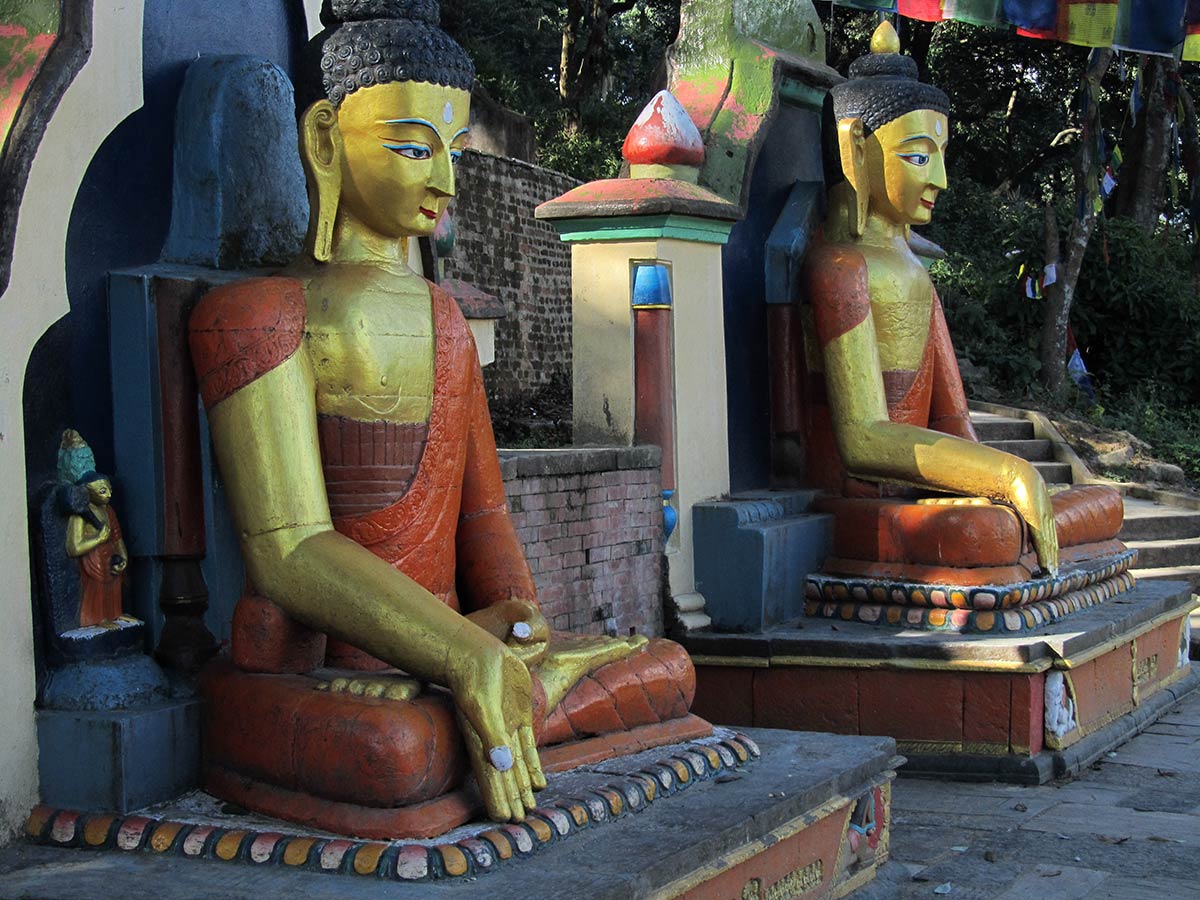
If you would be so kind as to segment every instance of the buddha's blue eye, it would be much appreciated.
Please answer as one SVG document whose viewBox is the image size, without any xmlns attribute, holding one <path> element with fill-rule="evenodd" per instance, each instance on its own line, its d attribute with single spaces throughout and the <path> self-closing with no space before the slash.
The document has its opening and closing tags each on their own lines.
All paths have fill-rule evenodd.
<svg viewBox="0 0 1200 900">
<path fill-rule="evenodd" d="M 452 164 L 457 164 L 460 160 L 462 156 L 462 151 L 458 150 L 450 150 L 450 156 Z"/>
<path fill-rule="evenodd" d="M 432 152 L 430 148 L 424 144 L 414 143 L 384 143 L 383 145 L 386 149 L 390 150 L 398 155 L 415 160 L 429 160 L 432 156 Z"/>
<path fill-rule="evenodd" d="M 924 166 L 928 164 L 929 160 L 928 154 L 916 153 L 907 153 L 905 154 L 897 154 L 900 158 L 905 160 L 912 164 L 919 166 Z"/>
</svg>

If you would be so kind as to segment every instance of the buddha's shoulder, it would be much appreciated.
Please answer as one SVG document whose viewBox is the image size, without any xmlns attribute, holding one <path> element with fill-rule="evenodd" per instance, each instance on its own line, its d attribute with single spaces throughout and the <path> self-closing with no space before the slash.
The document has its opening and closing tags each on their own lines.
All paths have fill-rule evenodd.
<svg viewBox="0 0 1200 900">
<path fill-rule="evenodd" d="M 820 239 L 815 241 L 805 256 L 805 266 L 812 274 L 824 271 L 833 272 L 857 272 L 866 268 L 867 262 L 862 247 L 856 243 L 832 241 Z"/>
<path fill-rule="evenodd" d="M 255 277 L 219 286 L 209 291 L 197 305 L 192 314 L 189 327 L 192 333 L 213 330 L 247 332 L 303 330 L 305 315 L 305 285 L 301 280 L 287 277 Z"/>
<path fill-rule="evenodd" d="M 189 323 L 189 341 L 196 373 L 206 404 L 210 406 L 274 368 L 294 354 L 303 340 L 305 321 L 305 289 L 302 280 L 284 277 L 263 277 L 243 280 L 213 288 L 196 306 Z"/>
</svg>

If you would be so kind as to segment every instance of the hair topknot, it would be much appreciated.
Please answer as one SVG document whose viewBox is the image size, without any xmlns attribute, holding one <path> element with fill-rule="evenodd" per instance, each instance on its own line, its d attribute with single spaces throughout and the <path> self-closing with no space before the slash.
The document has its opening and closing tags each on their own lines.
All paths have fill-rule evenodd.
<svg viewBox="0 0 1200 900">
<path fill-rule="evenodd" d="M 323 18 L 329 26 L 321 47 L 320 76 L 325 95 L 336 108 L 354 91 L 380 84 L 409 81 L 430 83 L 470 91 L 474 82 L 474 67 L 466 52 L 439 27 L 440 14 L 438 0 L 326 0 Z"/>
<path fill-rule="evenodd" d="M 322 23 L 328 27 L 347 22 L 386 19 L 404 19 L 423 22 L 437 26 L 440 21 L 440 12 L 438 0 L 325 0 L 321 14 Z"/>
<path fill-rule="evenodd" d="M 868 134 L 909 112 L 920 109 L 928 109 L 949 115 L 949 98 L 938 87 L 918 81 L 918 66 L 912 58 L 899 53 L 899 44 L 891 25 L 884 22 L 871 40 L 874 51 L 850 63 L 849 80 L 831 88 L 835 118 L 860 118 Z"/>
</svg>

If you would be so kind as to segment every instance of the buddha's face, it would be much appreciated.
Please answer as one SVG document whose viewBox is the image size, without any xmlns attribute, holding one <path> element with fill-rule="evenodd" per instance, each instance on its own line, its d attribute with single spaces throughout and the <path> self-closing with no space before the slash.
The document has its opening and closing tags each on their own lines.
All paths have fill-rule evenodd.
<svg viewBox="0 0 1200 900">
<path fill-rule="evenodd" d="M 103 506 L 108 504 L 111 500 L 112 496 L 112 488 L 110 482 L 105 478 L 101 478 L 90 482 L 86 485 L 90 501 L 95 504 Z"/>
<path fill-rule="evenodd" d="M 391 238 L 431 235 L 455 190 L 454 165 L 467 142 L 470 95 L 468 91 L 421 82 L 392 82 L 359 90 L 346 97 L 338 111 L 338 126 L 343 142 L 341 203 L 362 223 L 380 235 Z"/>
<path fill-rule="evenodd" d="M 945 152 L 948 139 L 948 123 L 945 115 L 931 110 L 915 110 L 895 119 L 873 132 L 866 140 L 865 159 L 870 186 L 870 211 L 898 225 L 921 225 L 930 222 L 937 196 L 946 186 Z"/>
</svg>

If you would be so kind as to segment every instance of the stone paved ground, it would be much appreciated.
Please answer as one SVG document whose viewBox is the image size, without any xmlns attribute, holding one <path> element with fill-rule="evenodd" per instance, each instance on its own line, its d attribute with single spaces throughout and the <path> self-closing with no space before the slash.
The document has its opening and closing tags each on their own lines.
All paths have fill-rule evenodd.
<svg viewBox="0 0 1200 900">
<path fill-rule="evenodd" d="M 1195 694 L 1169 712 L 1153 726 L 1088 769 L 1080 777 L 1035 788 L 995 784 L 968 784 L 910 779 L 896 781 L 893 798 L 892 858 L 908 867 L 912 880 L 900 889 L 903 899 L 947 897 L 952 900 L 1123 900 L 1200 898 L 1197 860 L 1200 856 L 1200 694 Z"/>
</svg>

